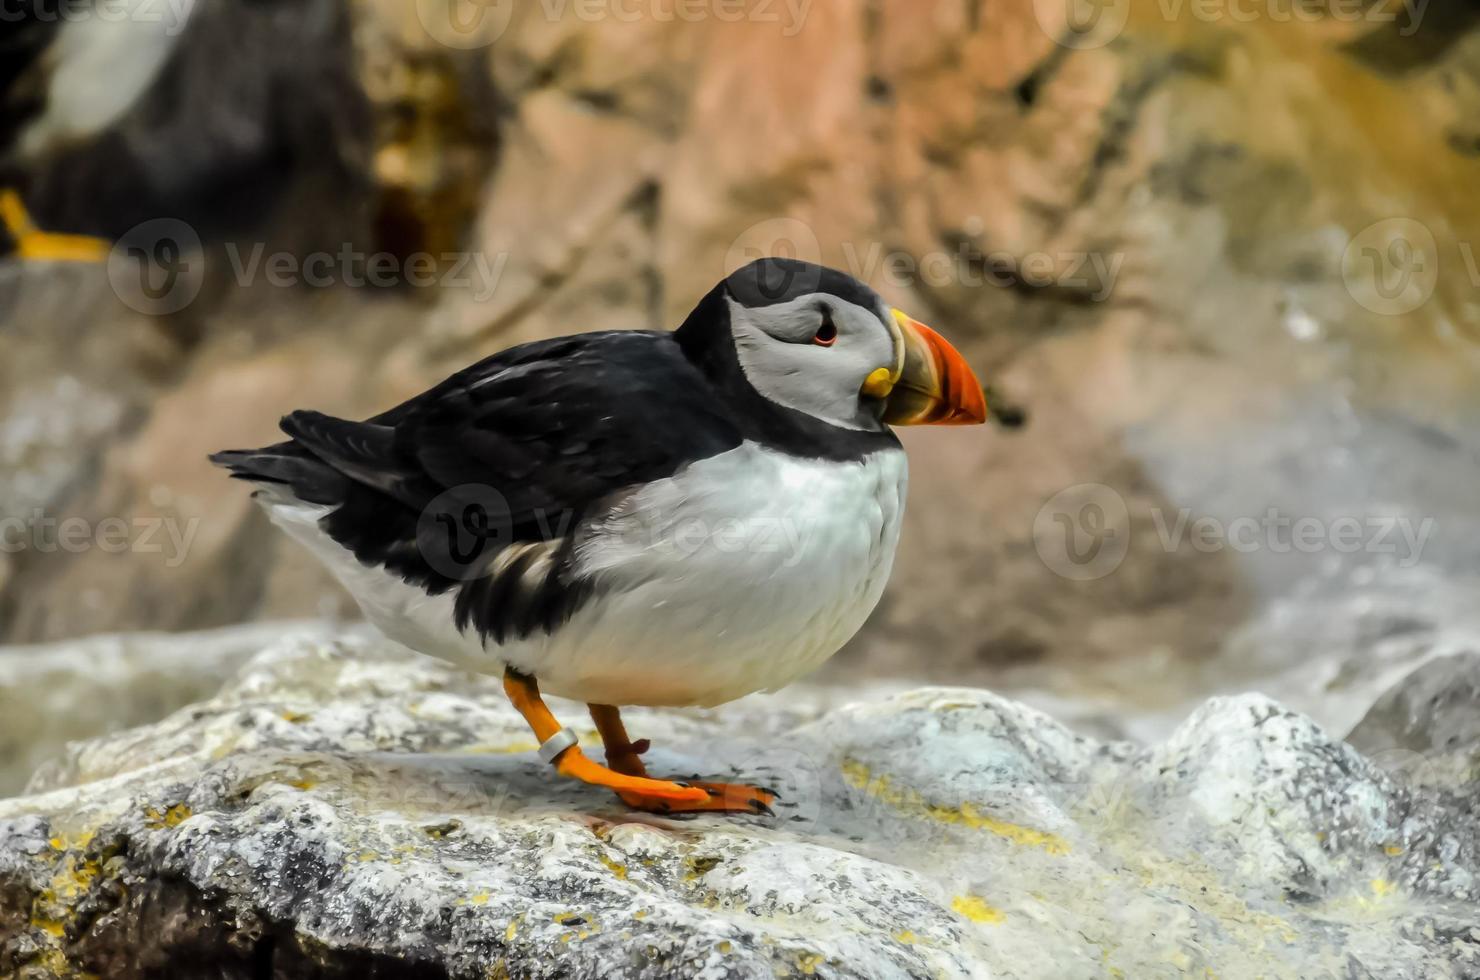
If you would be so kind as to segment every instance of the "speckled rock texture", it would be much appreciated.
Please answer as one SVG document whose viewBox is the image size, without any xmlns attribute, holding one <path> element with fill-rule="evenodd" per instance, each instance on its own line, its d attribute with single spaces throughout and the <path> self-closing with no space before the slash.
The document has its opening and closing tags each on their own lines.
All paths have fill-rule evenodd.
<svg viewBox="0 0 1480 980">
<path fill-rule="evenodd" d="M 814 695 L 755 698 L 709 712 L 629 711 L 629 729 L 654 740 L 653 770 L 749 778 L 778 787 L 785 799 L 776 816 L 667 819 L 626 811 L 602 791 L 553 778 L 492 678 L 468 676 L 376 640 L 285 634 L 246 664 L 220 695 L 133 731 L 78 744 L 35 775 L 26 795 L 0 803 L 0 974 L 24 976 L 603 977 L 1469 977 L 1480 975 L 1474 768 L 1454 767 L 1444 792 L 1411 789 L 1403 765 L 1385 769 L 1306 719 L 1257 694 L 1210 701 L 1154 748 L 1097 742 L 985 690 L 932 688 L 830 709 Z M 595 744 L 577 705 L 555 703 L 555 710 Z"/>
</svg>

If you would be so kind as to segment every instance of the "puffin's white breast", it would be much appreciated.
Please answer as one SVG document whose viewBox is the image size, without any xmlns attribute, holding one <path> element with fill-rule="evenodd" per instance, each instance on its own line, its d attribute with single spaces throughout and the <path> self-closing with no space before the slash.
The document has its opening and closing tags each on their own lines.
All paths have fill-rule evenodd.
<svg viewBox="0 0 1480 980">
<path fill-rule="evenodd" d="M 464 634 L 454 627 L 452 593 L 432 597 L 379 568 L 364 566 L 316 526 L 328 509 L 263 498 L 275 521 L 310 547 L 328 564 L 377 628 L 415 650 L 493 674 L 508 664 L 536 677 L 546 692 L 591 702 L 624 705 L 712 705 L 786 684 L 819 665 L 856 633 L 881 596 L 892 565 L 905 500 L 907 469 L 903 449 L 882 450 L 856 462 L 801 459 L 748 443 L 632 492 L 608 517 L 577 529 L 576 572 L 594 580 L 595 594 L 552 634 L 539 633 L 502 645 L 482 643 L 474 630 Z"/>
<path fill-rule="evenodd" d="M 499 655 L 536 675 L 551 693 L 616 704 L 713 704 L 786 684 L 831 656 L 857 631 L 880 598 L 893 561 L 908 478 L 904 451 L 895 447 L 852 463 L 798 458 L 747 443 L 734 450 L 691 465 L 672 478 L 652 483 L 632 495 L 602 523 L 584 529 L 577 548 L 577 573 L 594 578 L 598 595 L 552 637 L 503 649 Z"/>
<path fill-rule="evenodd" d="M 106 7 L 88 11 L 86 16 L 63 20 L 51 49 L 44 55 L 52 65 L 44 112 L 29 125 L 20 137 L 20 152 L 29 156 L 45 152 L 57 143 L 89 137 L 109 127 L 126 114 L 155 79 L 175 49 L 193 9 L 195 0 L 117 0 Z"/>
</svg>

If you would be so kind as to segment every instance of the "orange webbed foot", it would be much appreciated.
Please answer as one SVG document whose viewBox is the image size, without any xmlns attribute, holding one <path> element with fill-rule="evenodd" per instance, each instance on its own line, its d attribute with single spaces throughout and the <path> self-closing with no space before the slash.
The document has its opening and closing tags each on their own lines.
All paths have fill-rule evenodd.
<svg viewBox="0 0 1480 980">
<path fill-rule="evenodd" d="M 578 748 L 571 748 L 561 755 L 556 763 L 556 769 L 562 775 L 578 779 L 589 784 L 609 788 L 625 800 L 628 796 L 652 801 L 654 805 L 675 808 L 704 805 L 710 797 L 709 791 L 691 783 L 628 775 L 600 765 L 585 757 Z"/>
<path fill-rule="evenodd" d="M 640 792 L 618 792 L 618 796 L 629 806 L 640 810 L 668 815 L 699 813 L 747 813 L 774 816 L 773 805 L 778 800 L 778 793 L 754 785 L 690 780 L 686 785 L 703 790 L 708 797 L 701 801 L 675 801 L 656 798 Z"/>
</svg>

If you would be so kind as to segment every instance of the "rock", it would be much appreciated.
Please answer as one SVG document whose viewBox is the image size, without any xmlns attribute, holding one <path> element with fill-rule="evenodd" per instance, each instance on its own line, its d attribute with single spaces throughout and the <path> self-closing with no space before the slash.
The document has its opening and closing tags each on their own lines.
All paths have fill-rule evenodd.
<svg viewBox="0 0 1480 980">
<path fill-rule="evenodd" d="M 1480 654 L 1469 652 L 1435 658 L 1412 672 L 1377 701 L 1347 737 L 1349 742 L 1390 771 L 1401 773 L 1405 781 L 1425 796 L 1451 801 L 1480 782 Z"/>
<path fill-rule="evenodd" d="M 211 697 L 247 660 L 285 630 L 304 635 L 327 635 L 331 627 L 304 623 L 272 623 L 182 635 L 141 633 L 106 635 L 62 643 L 0 648 L 0 797 L 19 792 L 38 765 L 62 752 L 69 741 L 94 737 L 152 722 L 187 704 Z"/>
<path fill-rule="evenodd" d="M 1480 752 L 1480 653 L 1471 652 L 1432 660 L 1413 672 L 1376 702 L 1347 738 L 1350 743 L 1367 753 L 1400 749 L 1420 754 Z"/>
<path fill-rule="evenodd" d="M 80 743 L 34 777 L 27 795 L 0 803 L 0 972 L 31 976 L 367 976 L 673 977 L 1304 976 L 1460 977 L 1477 972 L 1475 783 L 1453 785 L 1451 798 L 1415 798 L 1398 779 L 1304 718 L 1257 694 L 1212 700 L 1153 748 L 1090 740 L 1023 706 L 982 690 L 929 688 L 830 709 L 809 693 L 747 699 L 714 711 L 629 711 L 629 728 L 652 740 L 655 771 L 756 778 L 784 794 L 776 816 L 668 819 L 626 811 L 604 792 L 553 778 L 493 678 L 468 676 L 376 640 L 285 635 L 245 665 L 220 694 L 147 727 Z M 552 706 L 594 744 L 576 704 Z"/>
</svg>

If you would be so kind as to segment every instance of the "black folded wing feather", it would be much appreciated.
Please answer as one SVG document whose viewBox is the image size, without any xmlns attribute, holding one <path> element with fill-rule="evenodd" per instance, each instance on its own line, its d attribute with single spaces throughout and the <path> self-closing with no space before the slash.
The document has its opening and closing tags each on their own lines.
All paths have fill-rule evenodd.
<svg viewBox="0 0 1480 980">
<path fill-rule="evenodd" d="M 388 412 L 359 423 L 301 410 L 283 418 L 282 427 L 292 440 L 253 451 L 228 451 L 211 457 L 241 478 L 265 484 L 284 484 L 299 500 L 336 507 L 319 521 L 322 529 L 365 564 L 380 566 L 435 595 L 456 589 L 456 622 L 498 642 L 559 626 L 591 593 L 591 583 L 580 581 L 573 570 L 574 530 L 612 505 L 627 490 L 674 474 L 685 465 L 738 446 L 742 437 L 705 380 L 668 333 L 604 332 L 523 345 L 490 357 Z"/>
</svg>

